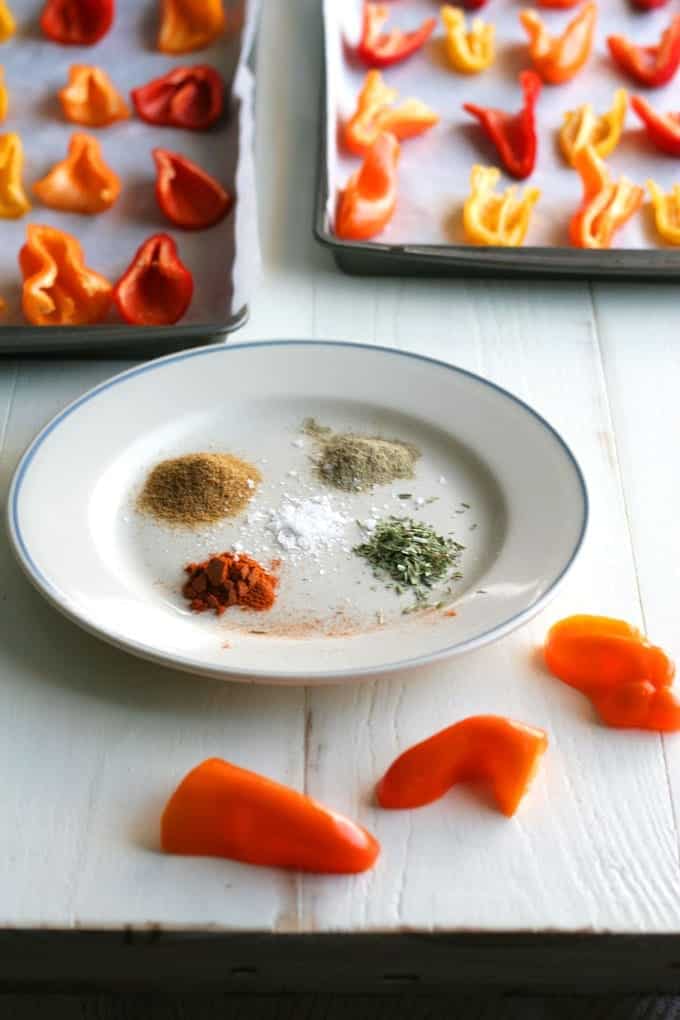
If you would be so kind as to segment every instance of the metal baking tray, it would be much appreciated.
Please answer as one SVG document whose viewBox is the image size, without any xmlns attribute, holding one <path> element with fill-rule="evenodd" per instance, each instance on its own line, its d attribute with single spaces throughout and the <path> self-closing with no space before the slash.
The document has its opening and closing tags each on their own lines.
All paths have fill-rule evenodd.
<svg viewBox="0 0 680 1020">
<path fill-rule="evenodd" d="M 366 275 L 514 276 L 527 277 L 677 280 L 680 276 L 680 250 L 669 247 L 631 247 L 598 251 L 577 249 L 566 246 L 527 246 L 515 248 L 482 247 L 457 243 L 411 243 L 401 238 L 397 243 L 390 239 L 390 227 L 383 241 L 355 242 L 338 240 L 332 229 L 337 187 L 332 181 L 347 177 L 347 160 L 338 150 L 338 121 L 342 87 L 356 95 L 366 69 L 352 65 L 339 24 L 347 16 L 352 23 L 352 33 L 357 33 L 360 0 L 344 0 L 341 13 L 336 0 L 323 0 L 324 61 L 320 138 L 314 234 L 319 242 L 331 251 L 339 268 L 347 273 Z M 648 153 L 637 170 L 611 159 L 617 173 L 626 171 L 642 184 L 652 174 L 668 187 L 675 173 L 673 162 L 662 154 Z M 475 95 L 468 77 L 451 73 L 446 94 L 436 106 L 441 111 L 460 110 L 460 104 Z M 584 85 L 578 78 L 571 85 L 543 91 L 552 103 L 558 98 L 564 111 L 585 102 Z M 414 85 L 412 61 L 383 73 L 388 83 L 397 87 L 402 97 L 419 93 Z M 568 200 L 573 211 L 580 201 L 580 182 L 575 172 L 559 166 L 558 153 L 547 152 L 548 174 L 561 173 L 571 190 Z M 586 80 L 586 91 L 597 83 L 600 93 L 608 87 L 608 95 L 625 82 L 598 58 L 593 83 Z M 475 138 L 470 143 L 469 132 L 462 143 L 471 146 L 468 167 L 474 162 L 494 163 L 493 151 Z M 485 19 L 499 22 L 502 17 L 518 18 L 515 4 L 503 9 L 500 0 L 492 0 L 480 13 Z M 655 39 L 668 21 L 668 10 L 664 8 L 645 18 L 645 38 Z M 654 102 L 661 108 L 675 108 L 671 91 L 655 90 Z M 423 15 L 423 4 L 413 0 L 410 24 L 417 23 Z M 513 37 L 510 54 L 515 80 L 520 48 Z M 562 25 L 574 11 L 560 12 L 561 17 L 550 19 L 551 12 L 541 10 L 551 24 Z M 550 147 L 556 121 L 552 121 L 542 145 Z M 652 237 L 644 209 L 639 230 Z M 511 108 L 506 96 L 495 104 Z M 636 155 L 640 152 L 639 139 L 632 139 Z M 512 89 L 512 81 L 506 74 L 504 87 Z M 604 31 L 600 28 L 598 45 L 602 48 Z M 513 89 L 514 100 L 519 106 L 519 90 Z M 493 106 L 488 91 L 482 102 Z M 412 142 L 405 142 L 401 153 L 406 154 Z M 595 102 L 596 109 L 605 110 L 606 104 Z M 625 19 L 641 17 L 627 11 Z M 629 111 L 628 128 L 633 126 L 633 116 Z M 421 164 L 427 168 L 429 149 Z M 402 16 L 410 5 L 401 5 Z M 623 155 L 630 162 L 630 148 Z M 466 178 L 461 186 L 464 194 L 467 186 Z M 344 161 L 342 172 L 336 166 Z M 436 69 L 441 76 L 441 63 Z"/>
<path fill-rule="evenodd" d="M 25 150 L 24 182 L 34 208 L 18 221 L 2 220 L 3 245 L 0 251 L 0 293 L 9 303 L 8 321 L 0 324 L 0 355 L 33 354 L 121 354 L 144 357 L 224 337 L 246 322 L 249 291 L 259 264 L 253 143 L 254 125 L 254 93 L 253 54 L 260 0 L 225 0 L 231 28 L 212 48 L 172 58 L 156 51 L 158 3 L 118 0 L 116 22 L 106 38 L 94 47 L 62 47 L 44 39 L 37 23 L 44 0 L 14 0 L 11 6 L 19 27 L 16 36 L 3 46 L 0 55 L 10 95 L 10 111 L 1 131 L 18 131 Z M 72 232 L 83 244 L 87 263 L 114 281 L 119 277 L 142 240 L 156 232 L 167 231 L 177 240 L 181 256 L 194 273 L 196 288 L 193 303 L 184 319 L 175 326 L 140 328 L 114 321 L 83 327 L 38 327 L 22 323 L 20 308 L 21 281 L 16 258 L 28 222 L 46 223 Z M 103 129 L 82 129 L 64 120 L 55 93 L 67 80 L 68 67 L 74 63 L 88 63 L 103 67 L 123 94 L 179 65 L 207 63 L 219 68 L 225 80 L 227 100 L 226 116 L 207 133 L 151 126 L 135 117 Z M 106 159 L 122 178 L 123 192 L 115 207 L 99 217 L 78 216 L 47 209 L 31 196 L 29 186 L 64 156 L 72 131 L 90 130 L 100 141 Z M 236 192 L 235 208 L 223 223 L 207 231 L 187 232 L 171 228 L 155 205 L 152 149 L 155 145 L 181 152 L 200 163 Z"/>
</svg>

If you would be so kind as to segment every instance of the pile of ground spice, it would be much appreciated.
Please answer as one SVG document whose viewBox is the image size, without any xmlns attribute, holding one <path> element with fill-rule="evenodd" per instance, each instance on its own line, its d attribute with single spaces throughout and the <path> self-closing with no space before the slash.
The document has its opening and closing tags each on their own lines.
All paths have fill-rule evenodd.
<svg viewBox="0 0 680 1020">
<path fill-rule="evenodd" d="M 228 453 L 196 453 L 163 461 L 152 469 L 137 502 L 139 510 L 169 524 L 194 527 L 237 515 L 247 506 L 261 480 L 261 474 L 255 466 Z"/>
<path fill-rule="evenodd" d="M 343 491 L 353 492 L 370 490 L 376 486 L 387 485 L 398 479 L 409 479 L 413 477 L 415 464 L 421 455 L 417 446 L 400 440 L 350 433 L 335 433 L 309 418 L 303 425 L 303 431 L 314 439 L 319 447 L 319 454 L 315 462 L 318 475 L 321 481 Z"/>
<path fill-rule="evenodd" d="M 183 596 L 190 601 L 192 611 L 203 612 L 212 609 L 219 616 L 232 606 L 237 605 L 259 611 L 270 609 L 275 602 L 278 578 L 263 567 L 254 559 L 244 554 L 238 555 L 226 552 L 199 563 L 189 563 L 184 570 L 190 575 L 183 588 Z"/>
</svg>

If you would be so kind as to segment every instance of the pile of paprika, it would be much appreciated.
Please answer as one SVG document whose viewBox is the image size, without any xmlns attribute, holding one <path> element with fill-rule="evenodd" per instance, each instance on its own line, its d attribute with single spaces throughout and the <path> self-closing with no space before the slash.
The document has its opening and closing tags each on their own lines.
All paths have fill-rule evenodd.
<svg viewBox="0 0 680 1020">
<path fill-rule="evenodd" d="M 185 569 L 189 577 L 183 588 L 183 596 L 190 601 L 192 611 L 199 612 L 213 610 L 219 616 L 232 606 L 238 606 L 259 611 L 269 610 L 275 602 L 278 578 L 248 555 L 225 552 L 200 563 L 189 563 Z"/>
</svg>

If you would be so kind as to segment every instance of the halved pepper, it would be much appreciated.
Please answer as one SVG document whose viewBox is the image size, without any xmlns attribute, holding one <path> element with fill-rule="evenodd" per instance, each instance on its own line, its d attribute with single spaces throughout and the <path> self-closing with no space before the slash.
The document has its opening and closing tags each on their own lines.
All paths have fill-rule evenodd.
<svg viewBox="0 0 680 1020">
<path fill-rule="evenodd" d="M 359 58 L 370 67 L 384 68 L 403 61 L 419 50 L 431 36 L 437 24 L 436 18 L 427 18 L 417 29 L 405 32 L 397 28 L 383 34 L 382 30 L 390 15 L 390 4 L 374 2 L 364 2 L 362 32 L 356 51 Z"/>
<path fill-rule="evenodd" d="M 25 317 L 32 324 L 42 326 L 70 326 L 98 323 L 105 317 L 111 304 L 112 286 L 107 279 L 85 265 L 83 250 L 74 236 L 52 227 L 30 224 L 27 229 L 27 240 L 19 252 L 19 264 L 23 275 L 22 306 Z"/>
<path fill-rule="evenodd" d="M 218 121 L 223 112 L 225 91 L 222 77 L 214 68 L 207 65 L 195 65 L 175 68 L 163 75 L 133 90 L 130 94 L 139 117 L 150 124 L 175 127 L 198 131 L 205 131 Z"/>
<path fill-rule="evenodd" d="M 22 182 L 23 160 L 23 146 L 19 135 L 14 132 L 0 136 L 0 218 L 7 219 L 18 219 L 31 209 L 31 205 L 25 193 Z"/>
<path fill-rule="evenodd" d="M 560 147 L 566 161 L 572 166 L 575 153 L 585 145 L 590 144 L 601 158 L 605 158 L 614 151 L 620 140 L 625 120 L 628 104 L 628 92 L 624 89 L 617 89 L 611 109 L 600 116 L 596 115 L 591 104 L 587 103 L 564 114 L 564 122 L 559 134 Z"/>
<path fill-rule="evenodd" d="M 157 43 L 159 51 L 170 54 L 182 54 L 206 48 L 214 42 L 224 31 L 226 22 L 223 0 L 161 0 L 161 24 Z"/>
<path fill-rule="evenodd" d="M 478 119 L 485 133 L 495 146 L 506 170 L 517 179 L 524 179 L 531 174 L 535 166 L 537 150 L 537 136 L 535 122 L 535 106 L 542 87 L 541 80 L 537 74 L 529 69 L 520 73 L 519 80 L 523 93 L 523 106 L 519 112 L 511 114 L 498 109 L 481 107 L 475 104 L 465 103 L 462 108 Z"/>
<path fill-rule="evenodd" d="M 583 185 L 583 199 L 581 207 L 571 221 L 569 231 L 571 244 L 576 247 L 592 249 L 606 249 L 610 247 L 615 233 L 638 211 L 644 199 L 644 190 L 624 177 L 614 180 L 608 168 L 591 146 L 587 145 L 575 152 L 573 165 L 581 177 Z"/>
<path fill-rule="evenodd" d="M 157 170 L 156 183 L 156 196 L 159 207 L 168 220 L 176 226 L 189 230 L 200 230 L 216 225 L 226 216 L 232 207 L 234 199 L 214 177 L 187 157 L 157 147 L 152 151 Z"/>
<path fill-rule="evenodd" d="M 520 20 L 529 37 L 529 52 L 534 67 L 546 83 L 560 84 L 571 80 L 585 64 L 590 55 L 593 45 L 597 16 L 597 6 L 594 1 L 585 4 L 560 35 L 551 37 L 538 13 L 530 8 L 520 12 Z"/>
<path fill-rule="evenodd" d="M 612 57 L 622 70 L 641 84 L 650 87 L 657 87 L 668 83 L 674 76 L 680 64 L 680 15 L 676 15 L 668 28 L 664 31 L 658 44 L 644 46 L 635 44 L 623 35 L 612 35 L 608 37 L 607 42 Z"/>
<path fill-rule="evenodd" d="M 52 41 L 65 45 L 87 46 L 95 44 L 109 32 L 115 18 L 115 0 L 47 0 L 41 16 L 40 23 L 43 33 Z"/>
<path fill-rule="evenodd" d="M 446 5 L 441 8 L 441 15 L 445 31 L 446 50 L 449 62 L 454 69 L 462 73 L 471 74 L 479 73 L 492 65 L 495 58 L 495 26 L 478 18 L 474 18 L 468 31 L 464 12 L 461 8 L 450 5 Z"/>
<path fill-rule="evenodd" d="M 680 184 L 675 184 L 667 194 L 654 180 L 648 180 L 647 186 L 650 193 L 654 214 L 656 228 L 663 240 L 672 245 L 680 246 Z"/>
<path fill-rule="evenodd" d="M 44 178 L 33 185 L 33 191 L 44 205 L 63 211 L 94 215 L 109 209 L 118 199 L 121 189 L 120 177 L 105 163 L 98 139 L 85 133 L 73 133 L 66 158 L 55 165 Z"/>
<path fill-rule="evenodd" d="M 16 24 L 13 14 L 5 0 L 0 0 L 0 43 L 3 43 L 13 36 L 16 30 Z"/>
<path fill-rule="evenodd" d="M 161 233 L 148 238 L 139 248 L 129 266 L 114 288 L 114 299 L 121 315 L 127 323 L 145 326 L 171 325 L 180 320 L 190 305 L 193 293 L 193 276 L 180 259 L 175 241 L 169 235 Z"/>
<path fill-rule="evenodd" d="M 680 156 L 680 113 L 670 112 L 663 114 L 655 110 L 648 101 L 639 96 L 634 96 L 631 101 L 632 108 L 644 124 L 648 136 L 656 147 L 673 156 Z"/>
<path fill-rule="evenodd" d="M 381 847 L 369 832 L 354 822 L 296 791 L 256 773 L 238 767 L 224 760 L 214 758 L 202 762 L 184 778 L 167 803 L 161 819 L 161 847 L 167 853 L 228 858 L 256 865 L 327 874 L 351 874 L 370 870 L 378 856 Z"/>
<path fill-rule="evenodd" d="M 659 8 L 667 4 L 669 0 L 632 0 L 635 6 L 642 10 L 650 10 Z"/>
<path fill-rule="evenodd" d="M 354 240 L 368 240 L 383 231 L 392 218 L 396 207 L 398 186 L 397 169 L 400 151 L 399 141 L 391 134 L 387 132 L 380 134 L 367 152 L 362 166 L 349 180 L 339 196 L 334 233 L 341 239 Z"/>
<path fill-rule="evenodd" d="M 416 99 L 407 99 L 397 107 L 391 106 L 398 99 L 398 93 L 385 84 L 379 70 L 372 70 L 367 73 L 363 87 L 358 98 L 356 110 L 350 119 L 344 124 L 342 134 L 345 147 L 350 151 L 363 156 L 383 131 L 388 131 L 401 140 L 422 134 L 439 122 L 439 116 L 425 104 Z"/>
<path fill-rule="evenodd" d="M 474 716 L 462 720 L 407 750 L 392 764 L 377 787 L 377 800 L 381 807 L 389 809 L 408 809 L 423 806 L 440 798 L 457 783 L 482 780 L 489 784 L 499 810 L 509 817 L 516 812 L 536 773 L 548 745 L 547 736 L 543 730 L 501 716 Z"/>
<path fill-rule="evenodd" d="M 537 0 L 538 6 L 543 8 L 556 9 L 568 9 L 574 7 L 582 1 L 580 0 Z"/>
<path fill-rule="evenodd" d="M 96 66 L 76 64 L 69 68 L 68 83 L 58 94 L 65 118 L 70 122 L 91 127 L 101 127 L 129 117 L 130 113 L 126 103 L 105 71 Z"/>
<path fill-rule="evenodd" d="M 5 80 L 4 68 L 0 66 L 0 121 L 6 120 L 9 104 L 9 95 Z"/>
<path fill-rule="evenodd" d="M 537 188 L 527 188 L 523 195 L 518 196 L 516 185 L 510 187 L 500 195 L 494 192 L 500 178 L 499 168 L 476 165 L 471 170 L 471 192 L 464 205 L 463 224 L 467 238 L 473 243 L 490 246 L 515 247 L 522 245 L 529 226 L 532 210 L 541 194 Z"/>
</svg>

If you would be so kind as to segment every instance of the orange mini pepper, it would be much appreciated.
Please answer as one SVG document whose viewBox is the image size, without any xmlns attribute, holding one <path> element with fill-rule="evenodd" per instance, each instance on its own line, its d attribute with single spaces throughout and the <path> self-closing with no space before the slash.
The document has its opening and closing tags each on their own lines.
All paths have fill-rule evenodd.
<svg viewBox="0 0 680 1020">
<path fill-rule="evenodd" d="M 30 224 L 27 229 L 27 239 L 19 253 L 19 263 L 23 278 L 22 304 L 24 315 L 30 323 L 40 326 L 70 326 L 98 323 L 107 315 L 112 299 L 112 286 L 107 279 L 85 265 L 83 251 L 78 241 L 72 235 L 49 226 Z"/>
<path fill-rule="evenodd" d="M 0 0 L 0 44 L 8 41 L 14 34 L 16 30 L 16 25 L 14 17 L 10 9 L 5 0 Z"/>
<path fill-rule="evenodd" d="M 168 853 L 201 856 L 222 857 L 257 865 L 328 874 L 353 874 L 371 869 L 381 849 L 373 836 L 351 820 L 326 808 L 309 797 L 256 773 L 238 767 L 224 760 L 213 758 L 202 762 L 184 778 L 166 805 L 161 822 L 161 847 Z"/>
<path fill-rule="evenodd" d="M 23 160 L 23 146 L 19 135 L 15 133 L 9 133 L 0 136 L 0 219 L 18 219 L 31 209 L 31 205 L 25 193 L 22 182 Z"/>
<path fill-rule="evenodd" d="M 624 621 L 597 616 L 577 615 L 559 621 L 550 629 L 544 649 L 544 656 L 547 667 L 554 676 L 585 694 L 591 701 L 605 724 L 613 727 L 673 731 L 680 729 L 680 703 L 671 689 L 675 673 L 675 666 L 662 649 L 649 643 L 641 632 Z"/>
<path fill-rule="evenodd" d="M 5 120 L 8 112 L 9 100 L 9 93 L 5 81 L 4 68 L 0 67 L 0 121 Z"/>
<path fill-rule="evenodd" d="M 377 788 L 377 801 L 383 808 L 400 809 L 420 807 L 440 798 L 456 783 L 483 780 L 489 784 L 499 810 L 508 816 L 513 815 L 527 791 L 548 745 L 547 737 L 544 731 L 504 717 L 483 715 L 466 718 L 405 751 L 390 767 Z"/>
<path fill-rule="evenodd" d="M 592 49 L 597 18 L 597 6 L 595 2 L 588 2 L 582 8 L 559 36 L 550 36 L 542 19 L 533 9 L 523 10 L 520 14 L 520 20 L 529 37 L 529 52 L 534 67 L 546 83 L 560 84 L 571 80 L 585 64 L 589 57 Z"/>
<path fill-rule="evenodd" d="M 160 51 L 169 54 L 182 54 L 203 49 L 212 44 L 224 32 L 226 21 L 223 0 L 161 0 L 161 23 L 157 45 Z"/>
<path fill-rule="evenodd" d="M 97 138 L 83 133 L 75 133 L 71 138 L 67 157 L 55 165 L 45 177 L 33 185 L 33 191 L 43 204 L 58 210 L 92 215 L 100 213 L 110 208 L 118 198 L 121 190 L 120 178 L 105 164 Z"/>
<path fill-rule="evenodd" d="M 580 176 L 583 184 L 583 196 L 582 205 L 571 221 L 569 231 L 571 243 L 576 247 L 594 249 L 605 249 L 610 247 L 615 233 L 638 211 L 644 199 L 644 190 L 625 177 L 614 180 L 609 169 L 591 145 L 586 145 L 574 154 L 573 165 Z"/>
<path fill-rule="evenodd" d="M 399 143 L 393 134 L 381 133 L 368 151 L 361 167 L 349 180 L 339 197 L 336 217 L 335 232 L 340 239 L 367 240 L 383 231 L 393 217 L 396 206 L 398 185 L 397 168 L 400 151 Z"/>
<path fill-rule="evenodd" d="M 401 140 L 422 134 L 438 123 L 440 118 L 432 109 L 418 99 L 407 99 L 397 107 L 393 106 L 398 97 L 397 91 L 386 86 L 379 70 L 371 70 L 367 74 L 357 101 L 357 108 L 352 116 L 343 126 L 343 139 L 346 149 L 358 155 L 364 155 L 382 131 L 388 131 Z"/>
<path fill-rule="evenodd" d="M 71 122 L 90 127 L 99 127 L 106 126 L 130 116 L 129 108 L 109 77 L 100 67 L 86 65 L 72 65 L 69 69 L 68 83 L 58 94 L 65 118 Z"/>
</svg>

